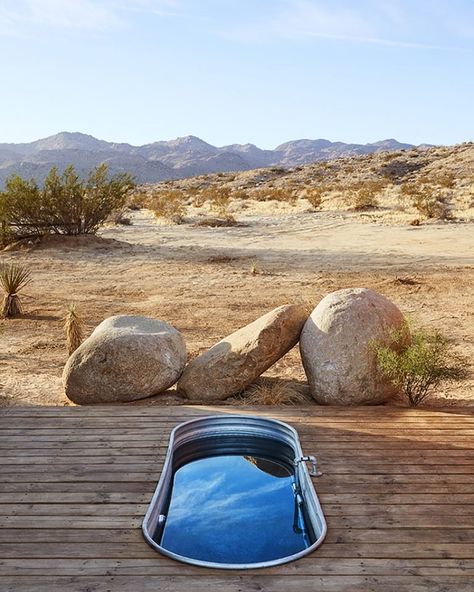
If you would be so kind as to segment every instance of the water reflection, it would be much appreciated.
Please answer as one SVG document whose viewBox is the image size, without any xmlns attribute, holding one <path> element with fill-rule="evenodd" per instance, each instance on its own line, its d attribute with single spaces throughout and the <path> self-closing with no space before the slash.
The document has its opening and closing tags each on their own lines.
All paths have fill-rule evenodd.
<svg viewBox="0 0 474 592">
<path fill-rule="evenodd" d="M 289 467 L 272 459 L 238 455 L 226 455 L 195 460 L 179 468 L 175 474 L 171 498 L 163 531 L 157 534 L 156 541 L 165 549 L 190 558 L 211 562 L 239 564 L 264 562 L 292 555 L 306 548 L 313 542 L 307 530 L 302 510 L 295 502 L 294 478 Z"/>
</svg>

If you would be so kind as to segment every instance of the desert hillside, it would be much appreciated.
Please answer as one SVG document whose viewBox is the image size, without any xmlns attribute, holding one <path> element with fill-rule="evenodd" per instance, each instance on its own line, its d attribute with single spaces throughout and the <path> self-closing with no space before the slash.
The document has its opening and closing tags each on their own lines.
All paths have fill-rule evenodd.
<svg viewBox="0 0 474 592">
<path fill-rule="evenodd" d="M 0 189 L 9 175 L 16 173 L 42 181 L 53 165 L 61 169 L 72 163 L 81 176 L 86 176 L 90 169 L 106 161 L 113 173 L 133 170 L 137 182 L 155 182 L 166 179 L 184 178 L 200 174 L 224 171 L 239 171 L 274 165 L 289 167 L 320 160 L 327 160 L 339 157 L 399 150 L 414 147 L 391 139 L 365 144 L 334 142 L 323 139 L 299 139 L 286 142 L 273 149 L 262 149 L 252 144 L 234 144 L 223 146 L 215 146 L 195 136 L 186 136 L 166 141 L 158 141 L 138 146 L 125 143 L 108 142 L 83 133 L 63 132 L 28 143 L 0 143 Z"/>
<path fill-rule="evenodd" d="M 177 191 L 181 193 L 181 203 L 187 206 L 186 213 L 200 213 L 196 208 L 209 203 L 217 211 L 234 214 L 255 212 L 287 215 L 298 211 L 347 212 L 367 221 L 378 221 L 399 224 L 427 220 L 440 219 L 466 222 L 474 219 L 474 145 L 470 143 L 449 147 L 439 147 L 374 153 L 361 156 L 339 158 L 291 168 L 273 167 L 233 173 L 220 173 L 144 186 L 141 190 L 146 197 L 161 196 L 180 202 Z M 165 194 L 173 190 L 174 195 Z"/>
<path fill-rule="evenodd" d="M 341 288 L 362 286 L 372 288 L 393 300 L 414 325 L 442 331 L 467 360 L 468 375 L 462 382 L 446 384 L 428 403 L 435 405 L 462 405 L 474 403 L 474 377 L 469 365 L 474 358 L 473 288 L 474 284 L 474 145 L 364 156 L 298 167 L 289 171 L 273 168 L 230 174 L 220 174 L 140 187 L 132 197 L 129 208 L 100 230 L 98 236 L 56 237 L 25 241 L 4 251 L 2 261 L 26 264 L 32 270 L 32 280 L 22 293 L 24 316 L 1 321 L 0 358 L 1 404 L 70 404 L 63 393 L 60 376 L 67 358 L 62 320 L 69 304 L 74 301 L 86 327 L 86 336 L 106 317 L 117 314 L 146 315 L 169 322 L 184 334 L 190 359 L 204 351 L 220 339 L 279 305 L 296 302 L 313 308 L 326 294 Z M 242 396 L 287 394 L 299 401 L 307 395 L 307 385 L 298 350 L 294 348 L 260 379 L 260 390 L 254 385 Z M 173 389 L 166 395 L 144 400 L 141 404 L 163 404 L 181 401 Z M 413 205 L 415 197 L 432 199 L 433 218 Z M 371 205 L 353 206 L 357 196 L 370 197 Z"/>
</svg>

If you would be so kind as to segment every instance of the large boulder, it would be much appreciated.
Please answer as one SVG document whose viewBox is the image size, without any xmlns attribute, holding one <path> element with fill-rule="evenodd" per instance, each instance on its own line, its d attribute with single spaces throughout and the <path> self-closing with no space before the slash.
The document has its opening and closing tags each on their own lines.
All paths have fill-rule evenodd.
<svg viewBox="0 0 474 592">
<path fill-rule="evenodd" d="M 131 401 L 148 397 L 160 393 L 175 383 L 179 377 L 186 363 L 186 347 L 182 335 L 173 327 L 162 321 L 140 316 L 113 316 L 100 323 L 91 335 L 70 357 L 63 371 L 63 381 L 67 397 L 77 404 L 90 404 Z"/>
<path fill-rule="evenodd" d="M 403 315 L 392 302 L 380 294 L 366 288 L 351 288 L 334 292 L 325 297 L 314 310 L 303 328 L 300 340 L 301 356 L 313 397 L 319 404 L 352 405 L 373 404 L 382 403 L 395 394 L 396 390 L 381 374 L 377 369 L 376 359 L 371 342 L 377 341 L 389 345 L 394 332 L 406 329 Z"/>
<path fill-rule="evenodd" d="M 286 353 L 297 343 L 303 326 L 308 317 L 308 312 L 301 305 L 284 305 L 275 309 L 220 341 L 204 353 L 198 356 L 187 365 L 178 383 L 178 391 L 191 401 L 202 402 L 209 402 L 222 400 L 238 393 L 252 382 Z"/>
</svg>

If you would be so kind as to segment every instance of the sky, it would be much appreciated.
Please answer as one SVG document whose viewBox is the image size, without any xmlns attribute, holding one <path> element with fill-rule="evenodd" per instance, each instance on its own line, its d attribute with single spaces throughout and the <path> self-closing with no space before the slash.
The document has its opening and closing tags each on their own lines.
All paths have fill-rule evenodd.
<svg viewBox="0 0 474 592">
<path fill-rule="evenodd" d="M 273 148 L 287 140 L 304 138 L 363 143 L 389 138 L 411 143 L 453 144 L 474 139 L 474 0 L 0 0 L 0 142 L 27 142 L 62 131 L 80 131 L 105 140 L 141 144 L 193 134 L 215 145 L 252 142 L 263 148 Z"/>
</svg>

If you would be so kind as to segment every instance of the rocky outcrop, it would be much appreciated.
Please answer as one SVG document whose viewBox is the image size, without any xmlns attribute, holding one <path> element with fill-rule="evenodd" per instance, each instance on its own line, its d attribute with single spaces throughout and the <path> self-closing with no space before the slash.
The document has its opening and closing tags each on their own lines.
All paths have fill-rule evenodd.
<svg viewBox="0 0 474 592">
<path fill-rule="evenodd" d="M 183 337 L 176 329 L 162 321 L 140 316 L 115 316 L 104 320 L 70 357 L 64 369 L 63 379 L 66 395 L 76 404 L 91 404 L 133 401 L 155 395 L 165 390 L 177 381 L 186 363 L 186 347 Z"/>
<path fill-rule="evenodd" d="M 300 345 L 301 356 L 313 397 L 320 404 L 353 405 L 382 403 L 395 394 L 395 389 L 378 371 L 374 352 L 370 342 L 376 341 L 388 344 L 393 333 L 405 327 L 403 316 L 397 307 L 385 297 L 369 289 L 361 288 L 338 290 L 326 296 L 317 306 L 306 323 L 301 334 Z"/>
<path fill-rule="evenodd" d="M 308 316 L 304 307 L 297 305 L 285 305 L 275 309 L 220 341 L 210 349 L 193 360 L 187 365 L 178 383 L 178 391 L 191 401 L 202 402 L 209 402 L 222 400 L 238 393 L 252 382 L 286 353 L 298 342 L 301 330 Z"/>
</svg>

